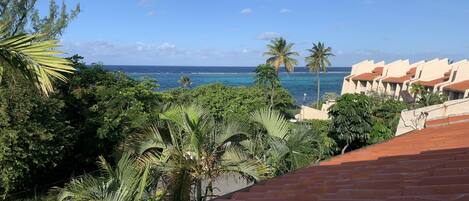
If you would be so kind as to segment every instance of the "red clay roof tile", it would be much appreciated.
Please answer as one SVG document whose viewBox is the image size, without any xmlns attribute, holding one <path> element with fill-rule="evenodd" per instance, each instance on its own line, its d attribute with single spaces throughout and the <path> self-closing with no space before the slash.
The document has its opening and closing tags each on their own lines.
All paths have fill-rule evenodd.
<svg viewBox="0 0 469 201">
<path fill-rule="evenodd" d="M 469 122 L 463 123 L 454 123 L 446 126 L 432 127 L 402 135 L 383 143 L 370 146 L 333 158 L 318 165 L 298 170 L 289 174 L 261 182 L 245 189 L 221 197 L 214 200 L 259 201 L 275 200 L 344 201 L 356 201 L 360 200 L 371 201 L 434 200 L 448 201 L 469 200 Z M 468 116 L 464 117 L 469 120 Z"/>
<path fill-rule="evenodd" d="M 395 77 L 388 77 L 382 80 L 382 82 L 393 83 L 399 83 L 401 84 L 411 79 L 415 76 L 416 72 L 416 67 L 409 69 L 406 73 L 406 75 Z"/>
<path fill-rule="evenodd" d="M 433 80 L 427 81 L 418 81 L 415 83 L 428 87 L 433 87 L 437 84 L 442 83 L 449 80 L 450 75 L 451 71 L 450 69 L 449 71 L 444 73 L 443 77 L 438 78 Z"/>
<path fill-rule="evenodd" d="M 444 87 L 444 89 L 448 90 L 459 91 L 463 92 L 468 89 L 469 89 L 469 80 L 464 80 L 466 81 L 463 81 L 451 84 Z"/>
<path fill-rule="evenodd" d="M 383 71 L 383 67 L 377 67 L 370 73 L 363 73 L 352 77 L 352 80 L 368 81 L 372 81 L 376 78 L 382 75 Z"/>
</svg>

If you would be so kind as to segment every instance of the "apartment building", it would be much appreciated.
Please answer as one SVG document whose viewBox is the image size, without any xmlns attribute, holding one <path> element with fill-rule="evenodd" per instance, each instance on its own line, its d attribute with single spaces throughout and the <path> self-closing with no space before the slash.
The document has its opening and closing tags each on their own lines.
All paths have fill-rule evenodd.
<svg viewBox="0 0 469 201">
<path fill-rule="evenodd" d="M 448 95 L 450 100 L 464 98 L 468 97 L 469 93 L 469 62 L 466 60 L 450 63 L 447 58 L 441 59 L 437 58 L 429 61 L 421 61 L 410 64 L 409 60 L 398 60 L 385 65 L 384 61 L 376 63 L 371 60 L 366 60 L 352 66 L 352 70 L 350 75 L 345 77 L 343 83 L 342 94 L 347 93 L 360 93 L 369 94 L 373 93 L 400 97 L 402 91 L 409 90 L 413 84 L 418 84 L 423 86 L 429 91 L 437 92 L 440 91 Z"/>
</svg>

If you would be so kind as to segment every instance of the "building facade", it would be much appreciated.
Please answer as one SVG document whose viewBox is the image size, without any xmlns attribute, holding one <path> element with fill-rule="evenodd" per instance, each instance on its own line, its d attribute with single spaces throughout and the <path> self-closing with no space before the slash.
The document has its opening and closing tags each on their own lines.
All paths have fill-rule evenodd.
<svg viewBox="0 0 469 201">
<path fill-rule="evenodd" d="M 387 64 L 383 61 L 375 63 L 373 60 L 366 60 L 358 63 L 352 66 L 351 74 L 344 78 L 342 90 L 342 94 L 349 93 L 375 94 L 393 96 L 399 98 L 401 97 L 401 92 L 410 90 L 413 84 L 419 84 L 429 91 L 436 92 L 441 92 L 447 95 L 450 100 L 465 98 L 469 97 L 469 62 L 465 60 L 455 62 L 451 62 L 446 58 L 441 59 L 437 58 L 429 61 L 422 61 L 411 63 L 407 60 L 398 60 Z"/>
</svg>

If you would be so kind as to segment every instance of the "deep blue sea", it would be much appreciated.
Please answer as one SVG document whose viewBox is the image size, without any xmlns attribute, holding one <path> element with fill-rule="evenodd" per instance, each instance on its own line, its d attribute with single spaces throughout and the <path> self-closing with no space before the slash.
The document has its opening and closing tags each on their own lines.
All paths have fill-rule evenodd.
<svg viewBox="0 0 469 201">
<path fill-rule="evenodd" d="M 175 66 L 128 66 L 106 65 L 105 68 L 114 71 L 122 71 L 134 78 L 139 79 L 151 78 L 156 80 L 160 86 L 159 90 L 163 91 L 170 88 L 179 87 L 178 81 L 182 75 L 186 75 L 190 77 L 192 81 L 192 88 L 204 84 L 219 82 L 231 86 L 248 86 L 253 84 L 255 67 L 215 67 L 193 66 L 189 67 Z M 295 99 L 297 105 L 313 103 L 316 98 L 316 75 L 308 72 L 307 68 L 301 67 L 296 67 L 295 72 L 288 74 L 284 72 L 280 73 L 281 85 L 288 90 Z M 343 78 L 350 73 L 351 68 L 347 67 L 330 67 L 327 72 L 321 73 L 320 77 L 321 91 L 321 95 L 327 92 L 333 92 L 340 94 Z"/>
</svg>

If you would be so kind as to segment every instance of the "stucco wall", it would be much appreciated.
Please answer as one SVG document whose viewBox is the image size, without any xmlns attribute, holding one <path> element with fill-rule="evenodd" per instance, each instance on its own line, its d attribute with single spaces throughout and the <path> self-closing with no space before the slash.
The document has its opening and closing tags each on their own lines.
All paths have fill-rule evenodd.
<svg viewBox="0 0 469 201">
<path fill-rule="evenodd" d="M 425 63 L 420 66 L 421 68 L 417 70 L 416 75 L 417 80 L 426 81 L 428 81 L 443 77 L 444 73 L 450 70 L 450 66 L 448 63 L 448 59 L 446 58 L 444 59 L 435 59 L 431 61 Z"/>
<path fill-rule="evenodd" d="M 396 133 L 396 136 L 415 130 L 419 130 L 424 128 L 426 121 L 448 117 L 460 115 L 467 114 L 469 113 L 469 99 L 461 99 L 457 100 L 448 101 L 442 104 L 430 106 L 413 110 L 405 110 L 401 112 L 401 116 L 399 122 Z"/>
</svg>

